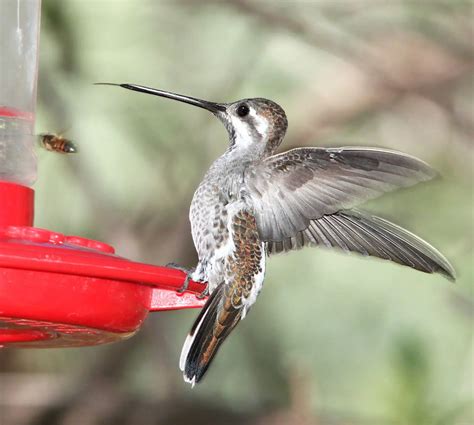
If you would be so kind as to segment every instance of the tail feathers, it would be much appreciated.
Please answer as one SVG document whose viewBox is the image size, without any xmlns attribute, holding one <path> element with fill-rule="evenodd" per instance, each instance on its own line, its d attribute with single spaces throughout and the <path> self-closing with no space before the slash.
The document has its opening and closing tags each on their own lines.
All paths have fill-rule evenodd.
<svg viewBox="0 0 474 425">
<path fill-rule="evenodd" d="M 185 341 L 181 353 L 179 365 L 180 369 L 183 373 L 184 380 L 193 386 L 200 381 L 206 372 L 221 345 L 227 336 L 236 325 L 240 319 L 241 315 L 241 309 L 236 309 L 228 305 L 225 299 L 224 283 L 221 283 L 211 294 L 194 323 L 192 328 Z"/>
</svg>

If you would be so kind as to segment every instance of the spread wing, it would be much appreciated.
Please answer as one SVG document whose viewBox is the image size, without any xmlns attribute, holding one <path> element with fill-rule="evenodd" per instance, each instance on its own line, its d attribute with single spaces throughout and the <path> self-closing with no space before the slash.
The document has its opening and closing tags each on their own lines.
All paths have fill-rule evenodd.
<svg viewBox="0 0 474 425">
<path fill-rule="evenodd" d="M 335 247 L 347 252 L 354 252 L 389 260 L 427 273 L 440 272 L 452 280 L 455 275 L 454 270 L 444 256 L 426 242 L 404 229 L 380 218 L 347 209 L 392 190 L 403 187 L 407 187 L 435 176 L 435 172 L 425 163 L 415 158 L 401 153 L 373 148 L 348 147 L 332 149 L 316 148 L 300 148 L 270 157 L 250 168 L 246 176 L 246 183 L 254 208 L 260 237 L 265 243 L 269 254 L 283 252 L 308 246 Z"/>
<path fill-rule="evenodd" d="M 246 184 L 255 213 L 260 236 L 263 241 L 278 241 L 292 237 L 309 226 L 310 221 L 335 213 L 343 209 L 349 209 L 363 202 L 377 197 L 386 192 L 405 187 L 433 178 L 437 174 L 427 164 L 415 158 L 402 153 L 375 148 L 355 147 L 341 148 L 299 148 L 269 157 L 249 168 L 246 174 Z"/>
<path fill-rule="evenodd" d="M 268 255 L 299 249 L 306 246 L 321 246 L 331 248 L 336 248 L 348 253 L 354 252 L 367 256 L 372 256 L 392 261 L 399 264 L 408 266 L 420 271 L 430 273 L 439 272 L 451 280 L 455 280 L 455 271 L 447 259 L 430 244 L 408 231 L 384 219 L 357 211 L 340 211 L 331 215 L 327 215 L 315 220 L 311 220 L 307 228 L 291 237 L 280 241 L 270 241 L 266 243 Z"/>
</svg>

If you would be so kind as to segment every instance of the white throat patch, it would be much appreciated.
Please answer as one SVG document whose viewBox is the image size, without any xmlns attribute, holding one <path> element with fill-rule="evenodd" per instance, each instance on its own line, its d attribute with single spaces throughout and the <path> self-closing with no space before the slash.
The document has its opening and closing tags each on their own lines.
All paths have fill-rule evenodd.
<svg viewBox="0 0 474 425">
<path fill-rule="evenodd" d="M 239 147 L 246 148 L 250 146 L 253 142 L 252 137 L 255 137 L 252 133 L 248 123 L 244 120 L 238 117 L 231 117 L 232 125 L 235 130 L 235 144 Z M 252 121 L 255 125 L 256 131 L 263 137 L 265 137 L 269 126 L 267 120 L 263 117 L 257 115 L 256 111 L 252 108 L 250 108 L 249 115 L 252 119 Z"/>
</svg>

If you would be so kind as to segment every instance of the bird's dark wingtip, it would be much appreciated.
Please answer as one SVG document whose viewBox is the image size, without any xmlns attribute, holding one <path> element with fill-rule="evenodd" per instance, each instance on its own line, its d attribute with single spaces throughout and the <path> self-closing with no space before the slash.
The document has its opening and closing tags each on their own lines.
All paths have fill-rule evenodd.
<svg viewBox="0 0 474 425">
<path fill-rule="evenodd" d="M 457 278 L 456 273 L 454 269 L 450 264 L 449 266 L 451 267 L 442 270 L 441 272 L 450 282 L 455 283 Z"/>
<path fill-rule="evenodd" d="M 437 267 L 437 269 L 433 271 L 442 275 L 448 280 L 453 283 L 455 283 L 456 279 L 457 279 L 456 272 L 453 266 L 442 254 L 438 252 Z"/>
</svg>

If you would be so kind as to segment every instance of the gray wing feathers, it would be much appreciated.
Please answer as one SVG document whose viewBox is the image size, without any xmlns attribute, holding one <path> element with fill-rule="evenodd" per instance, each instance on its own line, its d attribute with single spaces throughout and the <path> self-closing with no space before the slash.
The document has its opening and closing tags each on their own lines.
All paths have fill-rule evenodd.
<svg viewBox="0 0 474 425">
<path fill-rule="evenodd" d="M 428 273 L 438 272 L 453 280 L 455 276 L 455 271 L 445 257 L 429 244 L 410 232 L 384 219 L 354 211 L 341 211 L 332 215 L 324 216 L 315 220 L 311 220 L 307 228 L 292 237 L 279 241 L 270 241 L 266 242 L 268 254 L 272 254 L 301 248 L 305 246 L 316 246 L 335 247 L 347 252 L 355 252 L 368 256 L 372 256 L 392 261 Z"/>
<path fill-rule="evenodd" d="M 297 148 L 284 153 L 272 156 L 250 167 L 246 175 L 246 181 L 252 203 L 254 207 L 260 234 L 263 240 L 278 241 L 292 236 L 308 227 L 310 221 L 343 209 L 351 208 L 363 202 L 398 188 L 410 186 L 418 182 L 429 180 L 435 176 L 435 172 L 425 163 L 413 157 L 401 153 L 373 148 L 347 147 L 330 149 L 320 148 Z"/>
<path fill-rule="evenodd" d="M 329 149 L 321 148 L 300 148 L 269 157 L 249 167 L 245 177 L 249 197 L 254 209 L 260 238 L 266 242 L 268 254 L 288 251 L 310 245 L 340 248 L 344 251 L 390 260 L 428 273 L 439 272 L 454 280 L 454 270 L 447 260 L 434 248 L 426 242 L 407 231 L 383 219 L 348 210 L 363 202 L 377 197 L 386 192 L 433 178 L 436 174 L 426 163 L 402 153 L 374 148 L 346 147 Z"/>
</svg>

